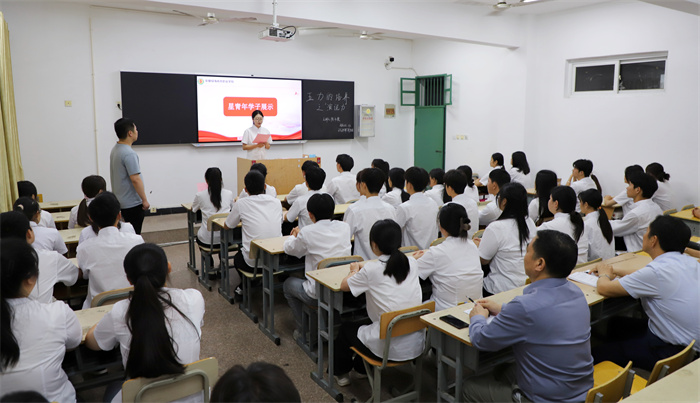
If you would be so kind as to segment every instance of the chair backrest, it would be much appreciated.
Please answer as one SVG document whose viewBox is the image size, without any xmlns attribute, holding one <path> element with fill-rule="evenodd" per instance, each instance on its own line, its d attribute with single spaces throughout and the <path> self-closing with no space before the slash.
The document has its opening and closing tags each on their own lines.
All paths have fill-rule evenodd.
<svg viewBox="0 0 700 403">
<path fill-rule="evenodd" d="M 435 246 L 440 244 L 445 241 L 446 237 L 440 237 L 431 242 L 430 247 Z"/>
<path fill-rule="evenodd" d="M 208 403 L 210 390 L 218 379 L 218 359 L 211 357 L 185 365 L 185 374 L 175 375 L 167 375 L 156 378 L 137 378 L 126 381 L 122 386 L 122 402 L 170 402 L 203 391 L 204 402 Z"/>
<path fill-rule="evenodd" d="M 692 340 L 688 346 L 676 355 L 658 361 L 653 368 L 648 380 L 647 386 L 667 375 L 672 373 L 686 365 L 692 352 L 692 348 L 696 340 Z"/>
<path fill-rule="evenodd" d="M 229 213 L 217 213 L 219 214 L 215 214 L 209 217 L 207 221 L 207 227 L 206 227 L 209 232 L 213 231 L 213 221 L 216 219 L 224 217 L 227 217 Z"/>
<path fill-rule="evenodd" d="M 317 268 L 319 270 L 327 268 L 332 267 L 363 261 L 363 257 L 356 255 L 350 255 L 352 256 L 333 257 L 324 259 L 319 262 Z"/>
<path fill-rule="evenodd" d="M 484 230 L 482 229 L 477 231 L 473 234 L 472 239 L 476 239 L 479 238 L 479 239 L 483 236 Z"/>
<path fill-rule="evenodd" d="M 673 214 L 677 212 L 677 210 L 675 209 L 670 209 L 663 211 L 663 215 L 665 216 Z"/>
<path fill-rule="evenodd" d="M 91 304 L 91 308 L 97 307 L 105 305 L 110 305 L 115 303 L 121 300 L 128 298 L 130 293 L 131 293 L 135 287 L 131 286 L 129 287 L 103 292 L 98 294 L 92 299 Z"/>
<path fill-rule="evenodd" d="M 695 205 L 694 204 L 691 204 L 683 206 L 681 210 L 686 210 L 695 208 Z"/>
<path fill-rule="evenodd" d="M 380 339 L 386 339 L 387 337 L 397 337 L 423 329 L 427 326 L 424 322 L 420 321 L 421 316 L 435 311 L 435 301 L 429 301 L 421 305 L 401 310 L 393 311 L 382 314 L 380 318 Z"/>
<path fill-rule="evenodd" d="M 399 251 L 405 254 L 418 251 L 420 249 L 416 246 L 405 246 L 399 248 Z"/>
<path fill-rule="evenodd" d="M 631 360 L 625 368 L 620 371 L 618 375 L 609 381 L 596 387 L 591 388 L 588 392 L 585 401 L 586 403 L 617 402 L 628 395 L 631 388 L 634 375 L 634 371 L 631 370 L 632 362 Z"/>
</svg>

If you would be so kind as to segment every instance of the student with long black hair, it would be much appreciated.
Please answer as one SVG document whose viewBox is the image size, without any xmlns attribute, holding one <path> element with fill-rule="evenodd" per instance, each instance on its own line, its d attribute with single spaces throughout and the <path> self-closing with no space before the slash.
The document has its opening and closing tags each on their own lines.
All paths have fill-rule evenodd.
<svg viewBox="0 0 700 403">
<path fill-rule="evenodd" d="M 607 195 L 604 198 L 603 202 L 603 206 L 610 207 L 615 206 L 613 205 L 618 204 L 622 207 L 623 216 L 628 214 L 635 206 L 635 202 L 631 198 L 627 196 L 627 189 L 625 188 L 619 194 L 614 197 Z M 644 172 L 643 168 L 639 165 L 636 164 L 626 167 L 624 171 L 624 182 L 628 187 L 629 183 L 628 177 L 635 172 L 643 173 Z"/>
<path fill-rule="evenodd" d="M 20 197 L 15 202 L 13 206 L 13 210 L 24 214 L 28 219 L 35 236 L 34 248 L 55 251 L 62 255 L 69 252 L 59 232 L 54 228 L 39 226 L 42 211 L 37 201 L 27 197 Z"/>
<path fill-rule="evenodd" d="M 597 188 L 602 194 L 602 189 L 596 176 L 592 175 L 593 167 L 593 162 L 586 159 L 578 159 L 573 164 L 572 174 L 570 176 L 566 184 L 574 189 L 576 197 L 581 192 L 588 189 Z M 577 197 L 575 198 L 576 205 L 574 209 L 580 213 L 580 208 Z"/>
<path fill-rule="evenodd" d="M 505 170 L 504 165 L 504 158 L 502 154 L 498 152 L 492 154 L 489 163 L 490 169 L 481 176 L 481 178 L 476 181 L 476 186 L 486 186 L 489 176 L 490 172 L 497 169 Z"/>
<path fill-rule="evenodd" d="M 484 279 L 484 295 L 487 296 L 515 288 L 524 285 L 527 277 L 523 269 L 523 261 L 528 243 L 535 235 L 536 228 L 533 222 L 527 215 L 527 196 L 525 188 L 520 183 L 506 183 L 500 189 L 495 201 L 502 212 L 498 219 L 487 226 L 481 239 L 474 240 L 479 248 L 481 263 L 490 267 L 490 272 Z"/>
<path fill-rule="evenodd" d="M 478 203 L 479 201 L 479 193 L 473 177 L 473 171 L 469 165 L 462 165 L 457 168 L 457 170 L 463 172 L 467 178 L 467 183 L 464 192 L 464 194 L 471 198 Z"/>
<path fill-rule="evenodd" d="M 531 201 L 528 207 L 528 216 L 534 221 L 537 226 L 541 225 L 544 220 L 548 218 L 553 218 L 553 214 L 548 210 L 548 203 L 552 189 L 557 186 L 557 178 L 556 173 L 550 170 L 542 170 L 537 173 L 535 180 L 535 184 L 536 198 Z"/>
<path fill-rule="evenodd" d="M 527 158 L 525 153 L 521 151 L 517 151 L 512 153 L 511 162 L 512 167 L 509 171 L 511 177 L 511 181 L 517 182 L 522 184 L 526 189 L 532 187 L 533 184 L 531 179 L 530 172 L 530 168 L 528 163 Z"/>
<path fill-rule="evenodd" d="M 388 192 L 382 197 L 383 201 L 395 207 L 408 200 L 411 196 L 404 190 L 405 182 L 405 177 L 404 179 L 405 172 L 402 168 L 394 167 L 389 170 L 388 180 L 389 188 Z"/>
<path fill-rule="evenodd" d="M 418 262 L 418 270 L 420 278 L 424 280 L 430 278 L 432 285 L 432 298 L 436 304 L 435 311 L 450 308 L 470 299 L 478 299 L 482 297 L 483 275 L 479 258 L 479 253 L 469 234 L 470 226 L 470 220 L 464 207 L 460 204 L 454 202 L 443 205 L 439 213 L 439 229 L 445 240 L 438 245 L 432 246 L 426 251 L 420 251 L 413 255 Z"/>
<path fill-rule="evenodd" d="M 470 222 L 470 227 L 468 230 L 468 235 L 470 239 L 479 228 L 479 218 L 478 203 L 465 193 L 468 179 L 461 170 L 449 170 L 445 175 L 444 179 L 445 187 L 445 192 L 451 201 L 445 203 L 456 203 L 463 206 L 466 212 Z"/>
<path fill-rule="evenodd" d="M 135 288 L 128 299 L 120 301 L 94 326 L 89 331 L 86 337 L 86 347 L 95 350 L 110 350 L 119 345 L 127 378 L 141 377 L 154 378 L 163 375 L 184 373 L 184 364 L 199 360 L 201 329 L 205 309 L 203 297 L 198 290 L 166 288 L 166 283 L 171 267 L 162 248 L 154 244 L 142 244 L 134 247 L 124 258 L 123 268 L 129 281 Z M 119 392 L 112 401 L 120 403 L 121 399 Z M 197 401 L 198 395 L 194 395 L 186 401 Z"/>
<path fill-rule="evenodd" d="M 334 372 L 339 386 L 347 386 L 350 382 L 350 370 L 354 368 L 360 375 L 365 373 L 361 357 L 357 356 L 353 362 L 352 345 L 366 354 L 380 360 L 384 349 L 384 340 L 380 339 L 380 317 L 384 313 L 420 305 L 422 299 L 416 260 L 408 257 L 399 250 L 402 238 L 400 226 L 394 220 L 380 220 L 373 225 L 370 234 L 370 242 L 374 253 L 379 259 L 351 264 L 348 276 L 342 280 L 340 290 L 353 292 L 354 297 L 366 293 L 367 311 L 371 323 L 363 322 L 343 322 L 335 342 L 334 349 Z M 418 356 L 424 348 L 424 332 L 415 332 L 392 339 L 389 352 L 389 359 L 396 361 L 410 360 Z"/>
<path fill-rule="evenodd" d="M 223 188 L 223 184 L 222 173 L 218 167 L 211 167 L 206 170 L 204 175 L 208 188 L 199 192 L 195 196 L 192 206 L 192 212 L 202 211 L 202 224 L 198 231 L 196 239 L 197 243 L 205 247 L 209 247 L 212 240 L 212 233 L 207 230 L 207 222 L 210 216 L 217 214 L 230 212 L 234 202 L 234 195 L 232 191 Z M 214 244 L 219 244 L 219 231 L 215 231 L 213 240 Z"/>
<path fill-rule="evenodd" d="M 602 197 L 600 193 L 597 189 L 589 189 L 578 194 L 582 213 L 585 214 L 584 221 L 584 231 L 588 240 L 589 245 L 588 252 L 588 260 L 591 261 L 599 258 L 608 259 L 615 256 L 614 240 L 612 229 L 606 213 L 601 210 Z"/>
<path fill-rule="evenodd" d="M 666 173 L 663 166 L 657 162 L 653 162 L 645 167 L 645 172 L 655 178 L 658 183 L 658 188 L 652 197 L 652 200 L 664 211 L 668 210 L 672 208 L 672 195 L 670 185 L 669 183 L 670 175 Z"/>
<path fill-rule="evenodd" d="M 549 210 L 554 215 L 554 219 L 539 226 L 537 231 L 546 230 L 555 230 L 567 234 L 577 243 L 578 253 L 578 257 L 577 264 L 588 262 L 588 241 L 587 234 L 584 234 L 584 223 L 580 213 L 575 210 L 577 202 L 577 198 L 573 188 L 566 186 L 557 186 L 552 190 L 548 204 Z"/>
<path fill-rule="evenodd" d="M 71 209 L 68 225 L 69 230 L 77 226 L 82 227 L 86 227 L 90 225 L 91 221 L 88 214 L 88 206 L 98 194 L 106 190 L 106 182 L 104 178 L 98 175 L 92 175 L 85 177 L 81 183 L 81 188 L 85 197 L 79 204 Z"/>
<path fill-rule="evenodd" d="M 384 174 L 385 178 L 384 187 L 383 185 L 379 192 L 379 197 L 382 198 L 385 194 L 391 190 L 388 179 L 390 168 L 389 163 L 382 159 L 376 158 L 371 163 L 371 168 L 375 168 L 380 169 Z"/>
<path fill-rule="evenodd" d="M 80 344 L 82 335 L 81 326 L 74 312 L 63 302 L 42 303 L 28 298 L 37 284 L 39 272 L 37 254 L 25 240 L 17 239 L 1 239 L 0 245 L 0 388 L 3 394 L 14 392 L 32 390 L 40 393 L 50 401 L 59 402 L 76 402 L 75 391 L 66 374 L 61 367 L 66 349 L 72 349 Z"/>
</svg>

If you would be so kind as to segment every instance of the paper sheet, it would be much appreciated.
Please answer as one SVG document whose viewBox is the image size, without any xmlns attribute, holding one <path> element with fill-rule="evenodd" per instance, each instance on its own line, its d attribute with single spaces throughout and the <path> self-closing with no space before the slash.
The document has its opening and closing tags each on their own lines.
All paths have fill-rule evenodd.
<svg viewBox="0 0 700 403">
<path fill-rule="evenodd" d="M 271 135 L 270 134 L 266 134 L 258 133 L 254 140 L 253 141 L 254 144 L 265 143 L 267 142 Z"/>
<path fill-rule="evenodd" d="M 590 274 L 584 271 L 580 272 L 573 272 L 567 277 L 571 280 L 588 285 L 593 287 L 597 286 L 598 277 Z"/>
</svg>

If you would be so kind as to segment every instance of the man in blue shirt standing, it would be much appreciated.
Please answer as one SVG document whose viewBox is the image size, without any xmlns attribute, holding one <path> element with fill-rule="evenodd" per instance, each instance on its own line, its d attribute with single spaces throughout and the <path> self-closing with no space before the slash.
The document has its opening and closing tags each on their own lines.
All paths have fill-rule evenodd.
<svg viewBox="0 0 700 403">
<path fill-rule="evenodd" d="M 115 122 L 114 126 L 118 141 L 113 148 L 110 155 L 110 176 L 112 191 L 117 197 L 120 203 L 122 218 L 133 225 L 136 234 L 140 234 L 145 214 L 145 210 L 149 209 L 150 205 L 147 199 L 141 174 L 138 156 L 131 146 L 138 138 L 138 131 L 133 121 L 127 118 L 121 118 Z"/>
<path fill-rule="evenodd" d="M 475 402 L 532 401 L 543 402 L 569 402 L 584 401 L 588 390 L 593 387 L 593 362 L 590 345 L 590 311 L 584 295 L 580 288 L 566 279 L 577 262 L 577 245 L 568 235 L 552 230 L 539 231 L 528 246 L 524 261 L 524 271 L 533 283 L 525 288 L 522 295 L 503 305 L 487 299 L 478 300 L 470 314 L 470 336 L 473 346 L 484 351 L 495 351 L 512 346 L 516 363 L 497 369 L 491 373 L 467 379 L 464 386 L 464 401 Z M 489 315 L 495 316 L 489 323 L 486 319 Z"/>
</svg>

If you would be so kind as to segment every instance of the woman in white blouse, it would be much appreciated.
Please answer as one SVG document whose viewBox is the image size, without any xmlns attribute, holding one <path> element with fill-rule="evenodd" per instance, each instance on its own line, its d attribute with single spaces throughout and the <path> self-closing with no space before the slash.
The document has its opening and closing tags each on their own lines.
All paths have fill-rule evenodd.
<svg viewBox="0 0 700 403">
<path fill-rule="evenodd" d="M 382 197 L 383 201 L 395 207 L 396 207 L 409 199 L 410 195 L 404 190 L 405 182 L 404 176 L 406 172 L 401 168 L 396 167 L 389 170 L 388 181 L 390 190 Z"/>
<path fill-rule="evenodd" d="M 626 186 L 618 195 L 614 197 L 610 195 L 605 195 L 603 202 L 603 206 L 610 207 L 615 206 L 613 205 L 618 204 L 622 207 L 623 216 L 628 214 L 635 206 L 635 204 L 631 198 L 627 196 L 627 192 L 626 188 L 629 184 L 627 177 L 634 172 L 644 172 L 643 168 L 639 165 L 636 164 L 626 167 L 624 171 L 624 177 L 623 179 Z"/>
<path fill-rule="evenodd" d="M 540 225 L 548 218 L 553 218 L 553 214 L 548 210 L 548 203 L 552 189 L 557 186 L 557 178 L 556 173 L 550 170 L 540 170 L 535 177 L 535 188 L 536 196 L 530 203 L 528 207 L 528 215 L 538 227 Z"/>
<path fill-rule="evenodd" d="M 28 298 L 37 283 L 39 271 L 37 254 L 24 239 L 2 239 L 0 249 L 0 326 L 2 348 L 0 358 L 0 389 L 3 394 L 21 391 L 37 391 L 49 401 L 62 402 L 76 402 L 75 391 L 62 367 L 63 358 L 67 349 L 75 348 L 80 344 L 82 335 L 81 327 L 76 315 L 65 302 L 42 303 Z"/>
<path fill-rule="evenodd" d="M 272 142 L 272 138 L 270 135 L 265 142 L 256 143 L 254 142 L 258 134 L 271 135 L 268 129 L 262 127 L 264 116 L 260 110 L 255 110 L 252 114 L 253 126 L 245 130 L 241 141 L 243 150 L 247 150 L 247 159 L 256 160 L 265 159 L 266 152 L 270 147 Z"/>
<path fill-rule="evenodd" d="M 577 243 L 578 251 L 578 257 L 577 264 L 588 262 L 588 239 L 584 229 L 584 224 L 581 215 L 575 210 L 578 200 L 574 188 L 567 186 L 557 186 L 552 190 L 548 204 L 550 212 L 554 214 L 554 219 L 539 226 L 537 231 L 544 230 L 554 230 L 562 232 L 568 235 Z"/>
<path fill-rule="evenodd" d="M 205 175 L 205 180 L 208 186 L 208 189 L 198 192 L 195 197 L 192 207 L 192 212 L 202 211 L 202 224 L 197 234 L 197 243 L 205 247 L 209 247 L 212 241 L 212 234 L 214 244 L 219 244 L 219 232 L 215 231 L 213 234 L 207 230 L 207 220 L 213 215 L 221 213 L 229 213 L 234 203 L 234 195 L 232 191 L 223 188 L 222 174 L 219 168 L 215 167 L 211 167 L 206 170 Z"/>
<path fill-rule="evenodd" d="M 659 163 L 655 162 L 648 165 L 644 171 L 654 177 L 658 182 L 658 188 L 652 197 L 652 200 L 664 211 L 668 210 L 672 208 L 671 198 L 672 198 L 671 190 L 669 182 L 670 176 L 669 174 L 665 172 L 663 166 Z"/>
<path fill-rule="evenodd" d="M 477 187 L 473 178 L 473 171 L 469 165 L 462 165 L 457 168 L 457 170 L 463 172 L 467 178 L 467 185 L 463 193 L 478 203 L 479 201 L 479 192 Z"/>
<path fill-rule="evenodd" d="M 589 245 L 588 250 L 588 260 L 591 261 L 599 258 L 608 259 L 615 256 L 613 231 L 606 213 L 601 210 L 602 197 L 600 193 L 597 189 L 589 189 L 578 194 L 582 213 L 585 214 L 584 221 L 584 231 L 587 237 Z"/>
<path fill-rule="evenodd" d="M 527 196 L 525 188 L 521 184 L 512 182 L 503 185 L 495 200 L 502 212 L 499 218 L 487 226 L 481 239 L 474 240 L 478 247 L 481 263 L 490 267 L 490 272 L 484 279 L 484 296 L 487 296 L 509 290 L 524 285 L 527 277 L 523 268 L 523 262 L 526 251 L 527 245 L 534 236 L 536 229 L 531 219 L 527 217 Z"/>
<path fill-rule="evenodd" d="M 511 181 L 517 182 L 523 185 L 526 189 L 532 187 L 533 185 L 530 174 L 530 168 L 528 163 L 527 158 L 525 153 L 521 151 L 517 151 L 512 154 L 511 161 L 512 168 L 510 169 L 509 173 L 511 176 Z"/>
</svg>

